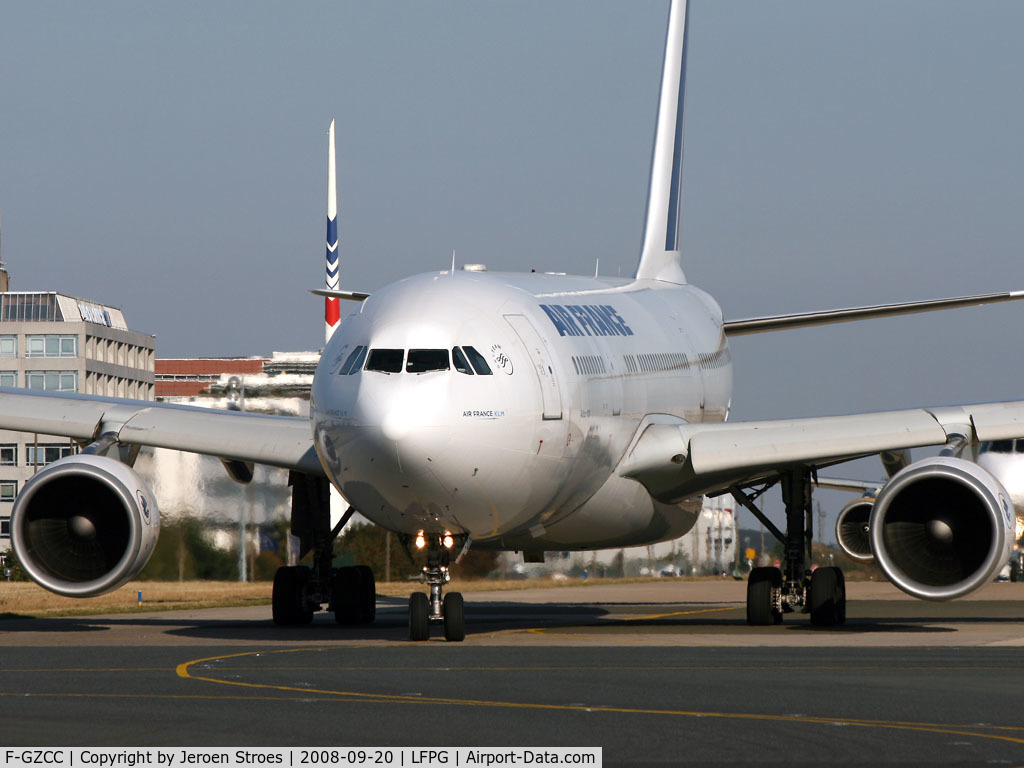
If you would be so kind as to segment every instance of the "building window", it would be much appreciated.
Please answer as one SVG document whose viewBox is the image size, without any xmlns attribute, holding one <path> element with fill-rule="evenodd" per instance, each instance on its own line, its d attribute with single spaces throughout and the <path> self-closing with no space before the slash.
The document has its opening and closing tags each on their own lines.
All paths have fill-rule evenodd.
<svg viewBox="0 0 1024 768">
<path fill-rule="evenodd" d="M 0 465 L 7 466 L 17 466 L 17 445 L 13 444 L 4 444 L 0 446 Z"/>
<path fill-rule="evenodd" d="M 26 335 L 26 357 L 77 357 L 77 336 L 70 335 L 45 334 L 47 335 Z"/>
<path fill-rule="evenodd" d="M 0 295 L 0 321 L 21 322 L 62 322 L 64 319 L 59 307 L 55 293 L 8 293 Z"/>
<path fill-rule="evenodd" d="M 0 357 L 17 357 L 17 335 L 0 335 Z"/>
<path fill-rule="evenodd" d="M 71 445 L 67 444 L 41 444 L 37 446 L 29 443 L 26 447 L 26 464 L 31 467 L 42 466 L 52 463 L 60 459 L 73 454 L 73 449 Z"/>
<path fill-rule="evenodd" d="M 17 493 L 17 481 L 0 481 L 0 502 L 13 502 Z"/>
<path fill-rule="evenodd" d="M 10 539 L 10 516 L 0 517 L 0 539 Z"/>
<path fill-rule="evenodd" d="M 17 371 L 0 371 L 0 386 L 5 387 L 17 387 Z"/>
<path fill-rule="evenodd" d="M 27 371 L 26 376 L 26 387 L 30 389 L 56 391 L 77 392 L 77 371 Z"/>
</svg>

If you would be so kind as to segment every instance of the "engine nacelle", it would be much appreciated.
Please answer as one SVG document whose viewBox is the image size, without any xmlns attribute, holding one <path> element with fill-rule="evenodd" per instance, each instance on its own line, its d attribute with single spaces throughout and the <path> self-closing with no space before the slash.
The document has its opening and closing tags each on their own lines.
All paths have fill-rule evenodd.
<svg viewBox="0 0 1024 768">
<path fill-rule="evenodd" d="M 916 462 L 894 475 L 878 495 L 869 520 L 871 548 L 881 569 L 898 588 L 915 597 L 934 600 L 948 600 L 968 594 L 991 580 L 1007 561 L 1013 541 L 1014 511 L 1008 492 L 993 475 L 973 462 L 951 457 L 937 457 Z"/>
<path fill-rule="evenodd" d="M 869 525 L 874 499 L 870 497 L 861 497 L 845 505 L 838 516 L 835 533 L 838 545 L 849 558 L 860 563 L 874 563 L 869 530 Z"/>
<path fill-rule="evenodd" d="M 21 565 L 32 579 L 48 590 L 69 597 L 92 597 L 117 589 L 139 573 L 153 552 L 159 533 L 159 511 L 154 497 L 144 482 L 132 468 L 109 457 L 81 454 L 64 458 L 45 467 L 28 481 L 16 498 L 11 517 L 12 545 Z"/>
</svg>

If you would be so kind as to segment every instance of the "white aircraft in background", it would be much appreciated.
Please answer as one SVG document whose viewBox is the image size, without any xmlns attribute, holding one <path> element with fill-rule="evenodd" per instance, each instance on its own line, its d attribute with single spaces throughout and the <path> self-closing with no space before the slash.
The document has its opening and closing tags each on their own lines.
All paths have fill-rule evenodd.
<svg viewBox="0 0 1024 768">
<path fill-rule="evenodd" d="M 409 638 L 425 640 L 432 621 L 442 622 L 447 640 L 464 639 L 462 595 L 443 592 L 451 555 L 467 549 L 519 550 L 532 559 L 544 552 L 644 545 L 680 536 L 694 524 L 702 494 L 732 493 L 759 518 L 753 499 L 780 483 L 786 508 L 785 531 L 769 526 L 785 544 L 784 568 L 757 568 L 749 576 L 746 617 L 751 624 L 779 623 L 785 611 L 805 610 L 816 625 L 845 621 L 845 586 L 839 568 L 809 569 L 811 483 L 819 469 L 852 459 L 922 446 L 945 446 L 949 454 L 909 464 L 892 475 L 871 509 L 870 550 L 894 585 L 919 598 L 949 600 L 978 588 L 1006 562 L 1015 524 L 1009 492 L 989 471 L 959 454 L 980 442 L 1024 438 L 1024 401 L 750 423 L 726 423 L 732 396 L 732 336 L 1024 298 L 1023 291 L 726 322 L 715 299 L 685 281 L 677 243 L 682 154 L 687 2 L 671 1 L 643 244 L 636 276 L 629 279 L 532 274 L 500 274 L 471 269 L 423 274 L 394 283 L 373 294 L 324 289 L 322 296 L 362 301 L 326 344 L 313 383 L 309 421 L 109 398 L 5 390 L 0 396 L 0 428 L 70 436 L 86 446 L 81 453 L 50 464 L 24 485 L 11 514 L 12 541 L 20 562 L 34 580 L 60 595 L 89 596 L 113 590 L 140 572 L 153 548 L 160 524 L 156 501 L 130 463 L 140 445 L 217 455 L 233 478 L 245 483 L 256 463 L 288 468 L 293 491 L 292 526 L 313 566 L 283 567 L 274 580 L 273 617 L 278 624 L 304 624 L 326 604 L 340 624 L 373 621 L 375 585 L 368 567 L 331 568 L 333 541 L 345 520 L 330 526 L 329 487 L 333 484 L 359 513 L 428 551 L 424 577 L 431 594 L 415 593 L 409 601 Z"/>
</svg>

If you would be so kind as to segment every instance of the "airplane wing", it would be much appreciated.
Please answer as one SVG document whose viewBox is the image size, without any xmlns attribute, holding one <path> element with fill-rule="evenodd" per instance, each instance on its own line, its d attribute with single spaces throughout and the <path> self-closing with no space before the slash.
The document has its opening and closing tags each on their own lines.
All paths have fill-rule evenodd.
<svg viewBox="0 0 1024 768">
<path fill-rule="evenodd" d="M 869 319 L 1004 302 L 1024 299 L 1024 290 L 931 300 L 818 311 L 814 312 L 726 321 L 723 326 L 725 334 L 730 337 L 765 332 L 799 328 Z"/>
<path fill-rule="evenodd" d="M 962 435 L 972 442 L 1024 437 L 1024 401 L 977 405 L 771 421 L 702 424 L 652 423 L 641 429 L 619 465 L 618 474 L 640 481 L 657 500 L 669 503 L 769 478 L 788 468 L 818 468 L 884 451 L 944 445 L 951 436 Z"/>
<path fill-rule="evenodd" d="M 814 484 L 817 488 L 844 491 L 863 494 L 868 493 L 875 493 L 885 485 L 885 481 L 875 481 L 871 482 L 851 479 L 833 478 L 817 478 Z"/>
<path fill-rule="evenodd" d="M 223 460 L 263 464 L 295 470 L 312 476 L 324 476 L 323 469 L 314 449 L 310 421 L 304 418 L 246 413 L 155 402 L 0 387 L 0 429 L 64 436 L 81 441 L 91 441 L 112 432 L 120 444 L 166 448 L 215 456 Z"/>
<path fill-rule="evenodd" d="M 840 323 L 853 321 L 966 307 L 1024 299 L 1024 291 L 1004 292 L 939 299 L 817 311 L 813 312 L 771 316 L 725 321 L 723 327 L 725 334 L 730 337 L 766 332 Z M 371 294 L 367 292 L 330 289 L 311 289 L 311 293 L 323 297 L 354 301 L 365 301 Z"/>
</svg>

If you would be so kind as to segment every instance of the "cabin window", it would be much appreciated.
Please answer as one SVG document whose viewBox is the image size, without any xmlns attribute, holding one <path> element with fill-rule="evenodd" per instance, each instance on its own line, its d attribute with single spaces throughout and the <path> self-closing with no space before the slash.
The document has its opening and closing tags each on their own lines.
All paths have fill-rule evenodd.
<svg viewBox="0 0 1024 768">
<path fill-rule="evenodd" d="M 458 347 L 453 347 L 451 351 L 452 357 L 452 365 L 460 373 L 468 375 L 473 375 L 473 372 L 462 350 Z"/>
<path fill-rule="evenodd" d="M 406 365 L 406 371 L 410 373 L 420 373 L 449 370 L 449 352 L 445 349 L 410 349 Z"/>
<path fill-rule="evenodd" d="M 369 351 L 368 357 L 365 368 L 369 371 L 374 371 L 388 373 L 401 373 L 404 359 L 404 349 L 375 349 Z"/>
<path fill-rule="evenodd" d="M 478 375 L 492 375 L 492 372 L 483 356 L 472 346 L 464 346 L 463 348 L 471 363 L 473 368 Z"/>
</svg>

